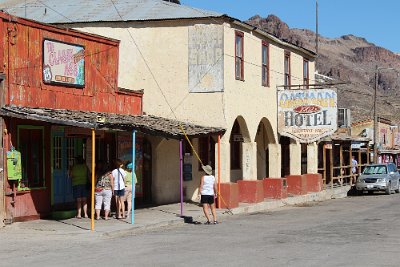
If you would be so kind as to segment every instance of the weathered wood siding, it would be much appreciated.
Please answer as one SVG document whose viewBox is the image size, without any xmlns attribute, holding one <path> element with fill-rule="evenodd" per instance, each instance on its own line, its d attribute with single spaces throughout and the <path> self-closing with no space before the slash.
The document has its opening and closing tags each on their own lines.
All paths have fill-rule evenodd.
<svg viewBox="0 0 400 267">
<path fill-rule="evenodd" d="M 125 114 L 141 114 L 141 94 L 123 94 L 118 92 L 118 67 L 119 41 L 86 35 L 75 31 L 60 29 L 22 19 L 7 20 L 3 18 L 1 22 L 0 33 L 3 33 L 2 44 L 3 50 L 0 57 L 7 57 L 6 70 L 7 78 L 6 87 L 6 104 L 31 107 L 41 107 L 105 112 Z M 85 86 L 81 88 L 59 85 L 47 84 L 43 82 L 43 39 L 47 39 L 84 46 L 85 50 Z"/>
</svg>

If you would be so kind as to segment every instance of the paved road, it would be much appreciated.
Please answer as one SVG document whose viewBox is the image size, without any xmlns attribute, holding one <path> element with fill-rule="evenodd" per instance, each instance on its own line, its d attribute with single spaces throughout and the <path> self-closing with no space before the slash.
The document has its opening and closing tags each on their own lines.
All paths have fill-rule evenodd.
<svg viewBox="0 0 400 267">
<path fill-rule="evenodd" d="M 400 194 L 390 196 L 382 195 L 368 195 L 300 205 L 267 212 L 244 215 L 237 215 L 227 218 L 219 225 L 196 225 L 190 224 L 159 229 L 155 231 L 122 236 L 103 236 L 90 234 L 80 235 L 60 235 L 56 233 L 49 235 L 23 235 L 13 234 L 12 238 L 6 233 L 0 233 L 0 266 L 214 266 L 400 266 Z"/>
</svg>

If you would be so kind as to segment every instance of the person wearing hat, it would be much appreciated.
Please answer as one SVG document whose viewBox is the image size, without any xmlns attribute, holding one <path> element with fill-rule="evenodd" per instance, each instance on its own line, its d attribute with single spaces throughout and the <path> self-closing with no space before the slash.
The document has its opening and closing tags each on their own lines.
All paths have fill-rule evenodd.
<svg viewBox="0 0 400 267">
<path fill-rule="evenodd" d="M 214 200 L 217 194 L 217 190 L 216 181 L 215 177 L 212 174 L 212 167 L 208 165 L 204 166 L 203 164 L 202 168 L 206 174 L 206 175 L 202 176 L 201 179 L 199 188 L 199 192 L 198 194 L 201 199 L 200 203 L 202 204 L 203 210 L 204 213 L 208 221 L 204 224 L 218 224 L 218 222 L 216 216 L 216 211 L 215 202 Z M 210 221 L 209 208 L 211 208 L 211 212 L 213 217 L 213 222 Z"/>
<path fill-rule="evenodd" d="M 135 184 L 136 186 L 137 182 L 137 178 L 135 174 L 132 170 L 133 163 L 132 165 L 131 161 L 130 163 L 126 164 L 124 170 L 126 171 L 125 182 L 125 191 L 124 195 L 122 199 L 123 203 L 127 202 L 127 212 L 125 218 L 129 217 L 132 207 L 132 178 L 134 178 Z M 125 207 L 125 203 L 122 207 L 124 209 Z"/>
</svg>

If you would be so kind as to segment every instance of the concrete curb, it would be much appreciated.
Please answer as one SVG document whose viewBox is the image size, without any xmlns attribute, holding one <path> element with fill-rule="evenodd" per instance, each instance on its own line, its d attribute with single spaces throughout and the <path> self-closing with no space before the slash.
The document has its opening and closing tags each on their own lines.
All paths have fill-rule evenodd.
<svg viewBox="0 0 400 267">
<path fill-rule="evenodd" d="M 231 209 L 233 215 L 259 212 L 271 210 L 286 206 L 292 206 L 307 203 L 325 201 L 331 199 L 338 199 L 347 197 L 347 193 L 351 187 L 349 186 L 345 186 L 339 188 L 327 189 L 320 192 L 310 193 L 306 195 L 288 197 L 288 198 L 280 200 L 266 200 L 262 202 L 253 204 L 242 204 L 243 206 Z M 103 236 L 110 237 L 117 237 L 138 234 L 163 228 L 172 226 L 185 225 L 184 218 L 177 217 L 177 218 L 171 220 L 155 223 L 154 224 L 140 225 L 133 226 L 132 228 L 103 233 Z M 225 218 L 231 216 L 227 214 L 227 210 L 218 210 L 218 218 Z M 197 216 L 193 216 L 193 221 L 200 221 L 204 220 L 204 216 L 201 215 Z"/>
<path fill-rule="evenodd" d="M 252 204 L 245 204 L 241 207 L 235 208 L 232 209 L 233 214 L 238 214 L 259 212 L 264 211 L 271 210 L 282 207 L 287 206 L 291 206 L 305 203 L 314 202 L 325 201 L 331 199 L 338 199 L 347 197 L 347 193 L 351 187 L 349 186 L 343 186 L 343 187 L 331 189 L 327 189 L 320 192 L 310 193 L 306 195 L 294 196 L 290 196 L 287 198 L 279 200 L 268 200 L 260 203 Z"/>
<path fill-rule="evenodd" d="M 48 234 L 56 236 L 63 235 L 78 235 L 89 236 L 94 234 L 100 236 L 108 238 L 112 238 L 133 235 L 158 230 L 169 227 L 178 226 L 186 224 L 201 224 L 206 220 L 200 207 L 191 207 L 189 202 L 186 207 L 186 216 L 181 217 L 177 214 L 178 204 L 168 205 L 146 210 L 141 210 L 139 216 L 144 216 L 136 221 L 134 225 L 104 225 L 96 229 L 92 233 L 87 229 L 83 229 L 80 225 L 73 222 L 69 223 L 54 221 L 35 221 L 24 223 L 19 223 L 11 225 L 8 229 L 10 234 L 14 231 L 23 232 L 29 234 Z M 287 198 L 278 200 L 270 199 L 266 199 L 262 202 L 258 203 L 241 203 L 239 207 L 231 209 L 232 214 L 228 214 L 229 209 L 217 209 L 217 216 L 219 220 L 235 215 L 252 213 L 269 211 L 287 206 L 293 206 L 308 203 L 325 201 L 331 199 L 338 199 L 347 197 L 347 193 L 351 188 L 349 185 L 344 187 L 328 189 L 323 191 L 299 196 L 291 196 Z"/>
</svg>

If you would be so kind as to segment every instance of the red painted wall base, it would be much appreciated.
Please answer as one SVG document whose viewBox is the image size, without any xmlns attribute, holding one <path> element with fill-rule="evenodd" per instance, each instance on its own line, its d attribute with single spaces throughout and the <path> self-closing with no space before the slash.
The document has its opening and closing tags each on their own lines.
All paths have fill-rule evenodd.
<svg viewBox="0 0 400 267">
<path fill-rule="evenodd" d="M 263 181 L 261 180 L 238 180 L 239 190 L 239 202 L 252 203 L 258 203 L 263 201 L 264 199 L 264 194 Z"/>
<path fill-rule="evenodd" d="M 286 178 L 264 178 L 263 180 L 264 194 L 264 198 L 275 199 L 280 199 L 287 198 L 287 182 Z"/>
<path fill-rule="evenodd" d="M 216 199 L 218 208 L 235 208 L 239 206 L 239 188 L 237 183 L 221 183 L 220 186 L 220 190 L 221 202 L 220 200 L 221 205 L 222 206 L 218 207 L 218 199 Z"/>
<path fill-rule="evenodd" d="M 289 175 L 285 177 L 287 180 L 287 193 L 290 195 L 303 195 L 307 194 L 307 181 L 305 176 L 301 175 Z"/>
<path fill-rule="evenodd" d="M 318 192 L 322 191 L 322 175 L 320 174 L 304 174 L 305 178 L 306 176 L 307 190 L 309 192 Z"/>
</svg>

